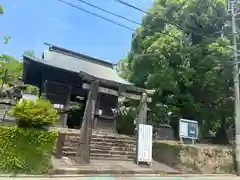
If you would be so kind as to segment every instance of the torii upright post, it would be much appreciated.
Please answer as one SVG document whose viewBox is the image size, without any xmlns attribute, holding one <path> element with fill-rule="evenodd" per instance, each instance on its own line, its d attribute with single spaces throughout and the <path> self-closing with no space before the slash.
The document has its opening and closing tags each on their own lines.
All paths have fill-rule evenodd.
<svg viewBox="0 0 240 180">
<path fill-rule="evenodd" d="M 141 124 L 146 124 L 147 122 L 147 95 L 146 93 L 142 93 L 141 100 L 140 98 L 139 113 L 139 120 L 138 125 Z"/>
<path fill-rule="evenodd" d="M 92 122 L 94 118 L 95 112 L 95 106 L 97 98 L 98 93 L 98 89 L 99 85 L 97 81 L 93 81 L 91 85 L 90 90 L 89 92 L 83 119 L 82 126 L 80 130 L 80 138 L 77 151 L 76 157 L 78 162 L 84 164 L 89 164 L 90 162 L 90 147 L 92 132 Z"/>
<path fill-rule="evenodd" d="M 139 134 L 139 124 L 146 124 L 147 122 L 147 95 L 146 93 L 142 93 L 142 95 L 140 101 L 139 108 L 139 112 L 136 124 L 137 134 L 136 132 L 137 138 L 137 143 L 136 158 L 136 162 L 137 164 L 138 150 L 138 144 L 139 138 L 138 140 Z"/>
</svg>

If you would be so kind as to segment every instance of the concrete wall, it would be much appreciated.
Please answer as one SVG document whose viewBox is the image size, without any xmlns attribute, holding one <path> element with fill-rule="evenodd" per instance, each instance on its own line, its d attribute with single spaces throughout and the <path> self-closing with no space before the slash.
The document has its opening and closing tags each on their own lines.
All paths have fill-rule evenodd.
<svg viewBox="0 0 240 180">
<path fill-rule="evenodd" d="M 234 173 L 234 167 L 232 149 L 227 147 L 218 146 L 202 145 L 181 145 L 175 142 L 157 141 L 153 144 L 153 160 L 172 166 L 174 168 L 179 170 L 183 172 L 194 173 L 214 174 L 215 173 Z"/>
</svg>

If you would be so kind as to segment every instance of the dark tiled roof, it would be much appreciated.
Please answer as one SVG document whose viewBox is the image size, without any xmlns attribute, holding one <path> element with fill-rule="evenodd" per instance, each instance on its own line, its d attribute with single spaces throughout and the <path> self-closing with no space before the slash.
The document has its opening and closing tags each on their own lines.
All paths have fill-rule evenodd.
<svg viewBox="0 0 240 180">
<path fill-rule="evenodd" d="M 120 77 L 119 77 L 117 73 L 110 64 L 111 63 L 105 64 L 100 61 L 97 64 L 97 61 L 94 61 L 87 59 L 87 55 L 86 57 L 77 56 L 55 51 L 48 51 L 44 53 L 44 59 L 42 59 L 24 56 L 26 60 L 30 60 L 46 65 L 62 69 L 69 71 L 78 73 L 83 72 L 90 75 L 98 78 L 116 82 L 122 84 L 130 85 L 132 84 Z"/>
<path fill-rule="evenodd" d="M 103 60 L 88 56 L 87 55 L 72 51 L 66 49 L 53 45 L 46 43 L 45 44 L 49 46 L 49 51 L 59 52 L 59 53 L 67 55 L 78 58 L 87 60 L 88 61 L 106 66 L 112 67 L 115 65 L 111 63 L 110 62 L 104 61 Z"/>
</svg>

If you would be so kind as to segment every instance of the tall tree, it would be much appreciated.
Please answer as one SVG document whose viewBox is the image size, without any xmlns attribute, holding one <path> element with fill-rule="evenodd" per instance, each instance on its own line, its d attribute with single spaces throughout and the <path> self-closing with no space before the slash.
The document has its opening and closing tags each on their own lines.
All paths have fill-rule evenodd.
<svg viewBox="0 0 240 180">
<path fill-rule="evenodd" d="M 5 54 L 2 54 L 0 57 L 0 65 L 1 65 L 0 69 L 0 73 L 1 81 L 5 75 L 5 71 L 7 70 L 7 75 L 5 79 L 5 84 L 10 83 L 14 84 L 18 82 L 18 77 L 21 76 L 22 72 L 22 62 L 17 60 L 13 57 Z"/>
<path fill-rule="evenodd" d="M 204 125 L 207 131 L 216 127 L 216 123 L 220 123 L 223 127 L 229 119 L 231 120 L 233 115 L 232 80 L 232 71 L 229 64 L 232 52 L 229 46 L 230 42 L 221 36 L 228 18 L 227 17 L 226 5 L 224 0 L 191 0 L 193 1 L 183 0 L 179 1 L 175 0 L 156 0 L 153 6 L 149 11 L 150 15 L 148 14 L 143 17 L 142 26 L 137 29 L 133 37 L 131 50 L 128 60 L 128 68 L 130 73 L 129 80 L 141 87 L 157 89 L 152 106 L 160 103 L 168 107 L 168 109 L 176 119 L 171 122 L 176 131 L 178 130 L 177 122 L 180 117 L 196 120 L 202 125 Z"/>
<path fill-rule="evenodd" d="M 32 50 L 28 50 L 23 53 L 23 55 L 29 56 L 30 57 L 34 57 L 35 56 L 35 52 L 32 48 Z"/>
<path fill-rule="evenodd" d="M 5 36 L 4 39 L 4 44 L 7 44 L 9 42 L 10 38 L 10 36 Z M 0 3 L 0 16 L 4 14 L 4 10 L 2 5 Z"/>
<path fill-rule="evenodd" d="M 127 56 L 126 58 L 119 60 L 116 67 L 117 72 L 121 78 L 122 77 L 124 79 L 129 79 L 130 72 L 128 68 L 129 61 Z"/>
<path fill-rule="evenodd" d="M 2 5 L 0 3 L 0 15 L 3 15 L 4 14 L 4 10 Z"/>
</svg>

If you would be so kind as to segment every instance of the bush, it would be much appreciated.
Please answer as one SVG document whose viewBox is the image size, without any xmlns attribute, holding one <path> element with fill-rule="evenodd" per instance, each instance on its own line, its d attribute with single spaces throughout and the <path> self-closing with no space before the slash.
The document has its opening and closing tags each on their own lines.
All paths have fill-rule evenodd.
<svg viewBox="0 0 240 180">
<path fill-rule="evenodd" d="M 25 91 L 24 89 L 24 93 L 29 93 L 34 95 L 38 95 L 39 94 L 39 90 L 38 87 L 30 85 L 27 85 Z"/>
<path fill-rule="evenodd" d="M 121 134 L 130 135 L 134 135 L 136 125 L 134 124 L 134 120 L 135 120 L 137 115 L 136 110 L 136 109 L 132 107 L 128 107 L 122 106 L 119 111 L 116 112 L 116 120 L 117 126 L 116 128 L 118 133 Z"/>
<path fill-rule="evenodd" d="M 44 126 L 48 126 L 54 124 L 59 117 L 57 112 L 53 107 L 51 103 L 43 99 L 39 99 L 34 102 L 24 99 L 20 101 L 11 109 L 10 114 L 15 117 L 16 117 L 17 121 L 17 125 L 20 127 L 33 128 L 43 128 Z"/>
<path fill-rule="evenodd" d="M 45 173 L 49 172 L 52 168 L 51 160 L 51 156 L 54 148 L 54 143 L 57 136 L 56 132 L 43 131 L 35 129 L 24 129 L 16 127 L 8 127 L 0 126 L 0 173 L 27 173 L 36 174 Z"/>
</svg>

